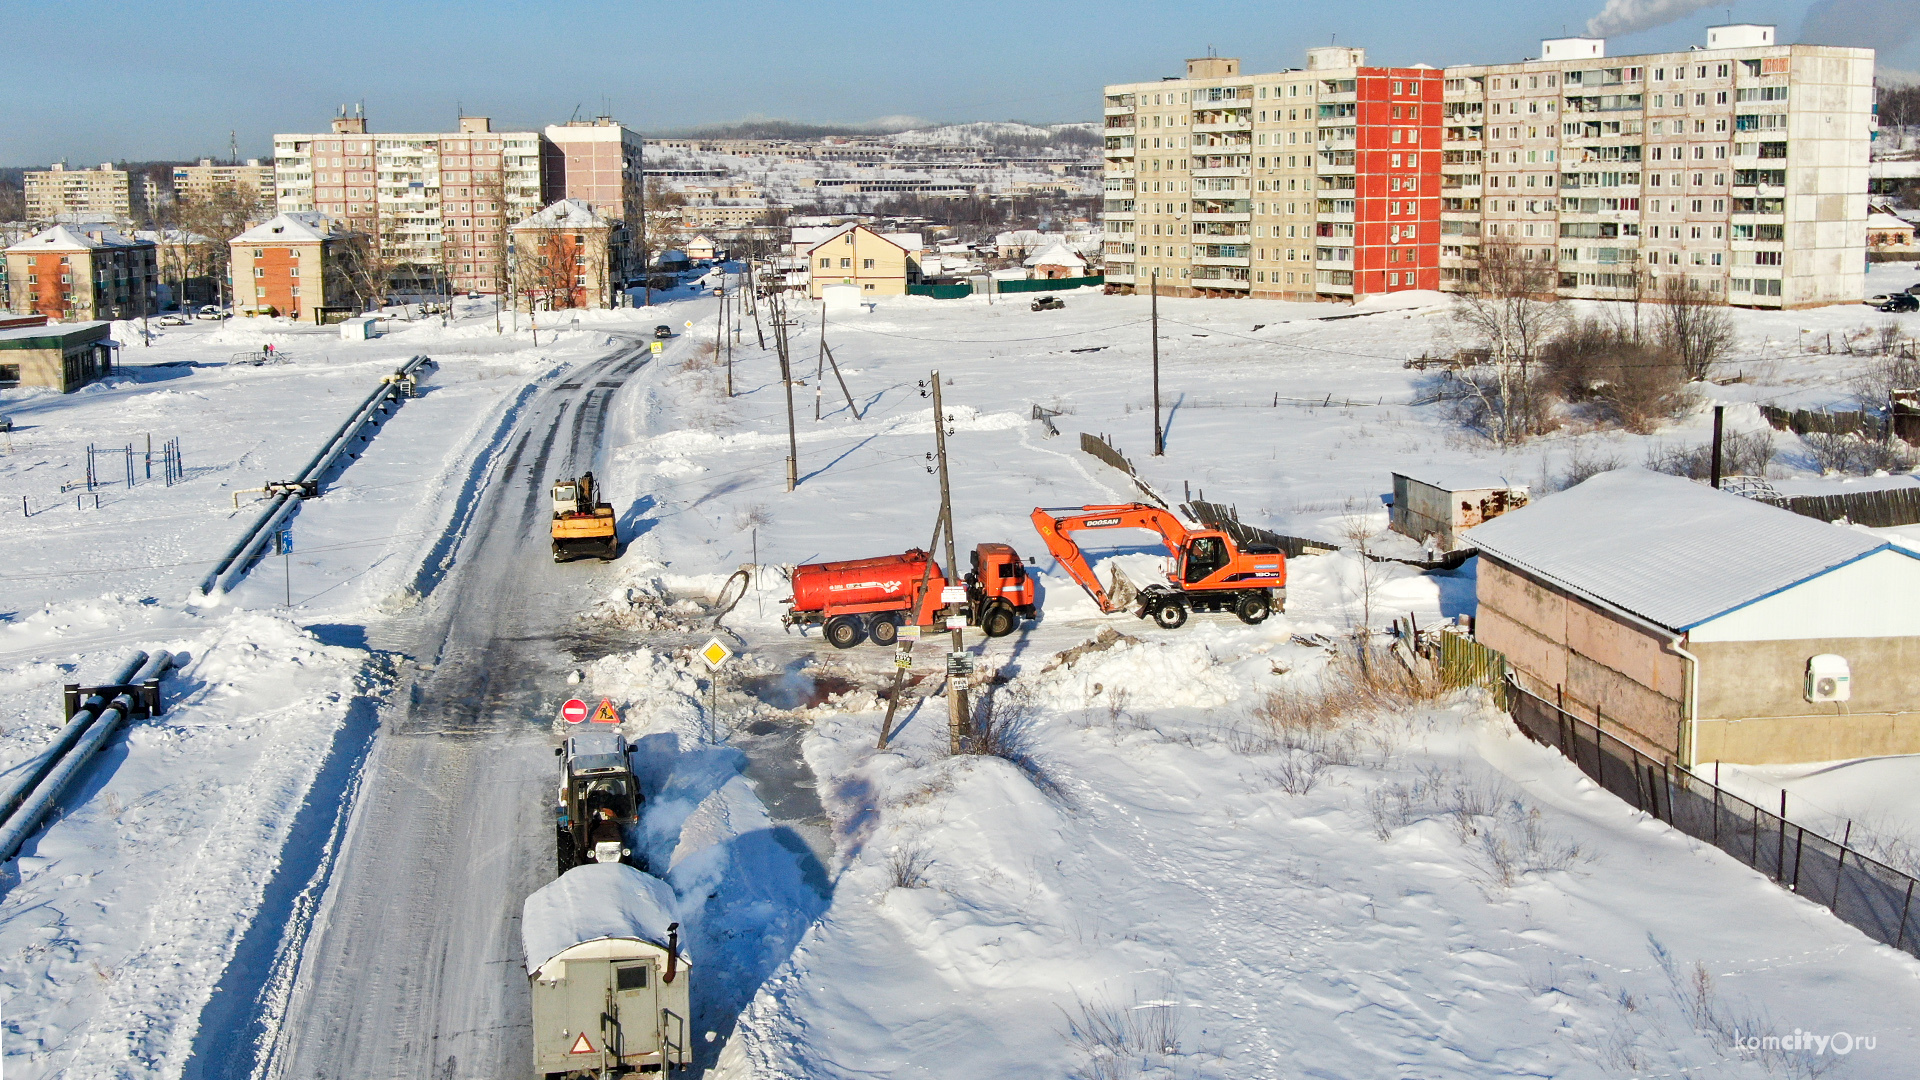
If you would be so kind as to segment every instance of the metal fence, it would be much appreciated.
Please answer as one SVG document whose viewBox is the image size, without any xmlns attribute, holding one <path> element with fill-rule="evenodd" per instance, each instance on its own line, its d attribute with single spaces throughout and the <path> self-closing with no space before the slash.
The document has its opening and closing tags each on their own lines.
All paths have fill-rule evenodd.
<svg viewBox="0 0 1920 1080">
<path fill-rule="evenodd" d="M 1506 662 L 1503 654 L 1484 645 L 1462 632 L 1444 629 L 1439 633 L 1438 666 L 1443 685 L 1452 690 L 1475 686 L 1486 688 L 1494 697 L 1496 704 L 1503 709 L 1507 707 L 1507 690 L 1510 684 L 1506 676 Z"/>
<path fill-rule="evenodd" d="M 1536 741 L 1559 749 L 1599 786 L 1692 837 L 1708 842 L 1793 892 L 1830 908 L 1834 914 L 1876 940 L 1920 957 L 1920 913 L 1914 910 L 1915 878 L 1786 819 L 1784 793 L 1780 813 L 1761 808 L 1672 763 L 1655 760 L 1596 726 L 1525 690 L 1509 679 L 1506 690 L 1509 711 L 1521 731 Z"/>
<path fill-rule="evenodd" d="M 1104 275 L 1092 275 L 1079 277 L 1051 279 L 1018 279 L 993 281 L 993 289 L 996 293 L 1007 294 L 1030 292 L 1048 292 L 1086 287 L 1097 287 L 1104 284 Z"/>
</svg>

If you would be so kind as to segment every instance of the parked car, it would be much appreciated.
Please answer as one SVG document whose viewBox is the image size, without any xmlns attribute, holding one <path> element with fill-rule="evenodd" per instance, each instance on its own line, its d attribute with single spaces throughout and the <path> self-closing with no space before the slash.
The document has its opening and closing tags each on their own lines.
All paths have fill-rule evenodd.
<svg viewBox="0 0 1920 1080">
<path fill-rule="evenodd" d="M 656 339 L 667 339 L 672 337 L 673 333 L 670 326 L 665 324 L 658 324 L 654 329 L 653 334 Z"/>
<path fill-rule="evenodd" d="M 1064 308 L 1064 302 L 1056 296 L 1048 295 L 1035 300 L 1030 306 L 1031 311 L 1055 310 Z"/>
<path fill-rule="evenodd" d="M 13 428 L 13 422 L 11 416 L 0 415 L 0 433 L 12 432 Z"/>
<path fill-rule="evenodd" d="M 1875 296 L 1867 302 L 1878 311 L 1891 313 L 1920 311 L 1920 297 L 1910 292 L 1901 292 Z"/>
<path fill-rule="evenodd" d="M 203 320 L 220 320 L 228 317 L 226 312 L 213 305 L 203 305 L 195 314 L 195 318 Z"/>
<path fill-rule="evenodd" d="M 156 320 L 157 325 L 164 327 L 174 327 L 188 325 L 189 320 L 183 315 L 176 313 L 171 313 L 162 316 Z"/>
</svg>

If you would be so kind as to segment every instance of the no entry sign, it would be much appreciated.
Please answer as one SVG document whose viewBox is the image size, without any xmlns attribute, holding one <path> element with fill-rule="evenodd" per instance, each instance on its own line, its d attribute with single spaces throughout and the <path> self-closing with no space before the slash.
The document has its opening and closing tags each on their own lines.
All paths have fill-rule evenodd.
<svg viewBox="0 0 1920 1080">
<path fill-rule="evenodd" d="M 570 699 L 561 707 L 561 716 L 568 724 L 578 724 L 584 722 L 589 714 L 589 708 L 584 702 L 578 699 Z"/>
</svg>

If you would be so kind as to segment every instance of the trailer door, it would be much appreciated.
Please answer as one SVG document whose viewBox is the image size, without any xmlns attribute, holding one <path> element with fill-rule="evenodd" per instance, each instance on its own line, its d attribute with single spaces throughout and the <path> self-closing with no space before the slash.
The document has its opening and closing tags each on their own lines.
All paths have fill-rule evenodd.
<svg viewBox="0 0 1920 1080">
<path fill-rule="evenodd" d="M 618 1032 L 609 1032 L 609 1038 L 618 1038 L 621 1059 L 636 1055 L 652 1054 L 659 1049 L 656 975 L 650 961 L 638 960 L 613 964 L 611 994 L 612 1007 L 610 1014 L 618 1024 Z"/>
</svg>

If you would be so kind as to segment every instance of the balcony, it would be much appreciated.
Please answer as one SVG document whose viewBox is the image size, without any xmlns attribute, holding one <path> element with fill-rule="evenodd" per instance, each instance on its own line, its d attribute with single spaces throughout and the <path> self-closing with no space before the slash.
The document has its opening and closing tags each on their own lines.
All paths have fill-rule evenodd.
<svg viewBox="0 0 1920 1080">
<path fill-rule="evenodd" d="M 1115 159 L 1130 159 L 1135 157 L 1135 147 L 1114 147 L 1110 146 L 1103 149 L 1104 157 Z"/>
<path fill-rule="evenodd" d="M 1211 278 L 1196 277 L 1189 279 L 1191 287 L 1205 289 L 1250 289 L 1252 283 L 1248 279 L 1225 277 Z"/>
<path fill-rule="evenodd" d="M 1250 177 L 1250 166 L 1242 165 L 1194 169 L 1191 175 L 1197 178 L 1220 177 Z"/>
<path fill-rule="evenodd" d="M 1123 105 L 1119 106 L 1109 105 L 1104 110 L 1104 116 L 1131 116 L 1135 111 L 1135 106 L 1129 105 Z"/>
<path fill-rule="evenodd" d="M 1133 179 L 1136 175 L 1136 171 L 1130 164 L 1122 166 L 1110 166 L 1102 173 L 1105 177 L 1113 179 Z"/>
<path fill-rule="evenodd" d="M 1352 296 L 1355 288 L 1350 284 L 1341 284 L 1323 282 L 1315 284 L 1316 293 L 1342 296 Z"/>
<path fill-rule="evenodd" d="M 1192 222 L 1197 223 L 1222 222 L 1238 222 L 1243 223 L 1250 222 L 1252 216 L 1250 212 L 1229 212 L 1211 213 L 1195 212 L 1190 215 Z"/>
<path fill-rule="evenodd" d="M 1210 123 L 1197 123 L 1192 126 L 1192 130 L 1197 133 L 1251 131 L 1252 121 L 1249 117 Z"/>
<path fill-rule="evenodd" d="M 1111 284 L 1132 284 L 1136 281 L 1130 265 L 1125 272 L 1118 272 L 1116 267 L 1109 266 L 1104 276 L 1104 282 Z"/>
</svg>

